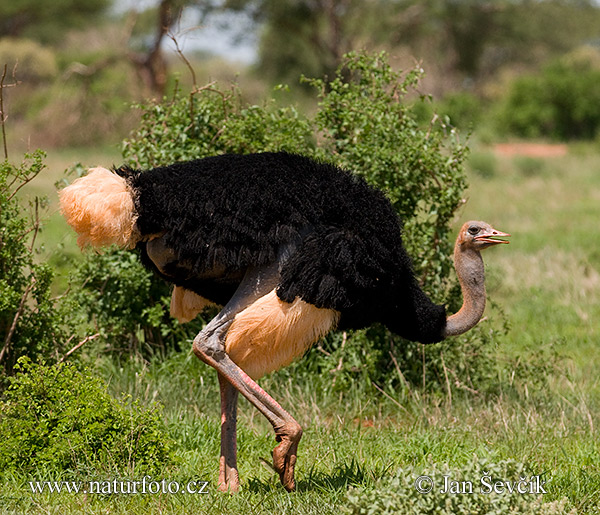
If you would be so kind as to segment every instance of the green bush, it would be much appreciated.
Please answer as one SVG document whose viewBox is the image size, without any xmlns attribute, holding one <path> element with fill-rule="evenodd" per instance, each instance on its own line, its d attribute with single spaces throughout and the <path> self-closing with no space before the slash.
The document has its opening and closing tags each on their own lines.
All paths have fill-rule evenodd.
<svg viewBox="0 0 600 515">
<path fill-rule="evenodd" d="M 221 91 L 212 87 L 200 88 L 189 96 L 178 95 L 171 101 L 142 106 L 142 125 L 122 147 L 128 165 L 145 168 L 227 152 L 242 153 L 285 150 L 319 158 L 353 170 L 375 186 L 385 190 L 405 224 L 405 242 L 418 274 L 428 290 L 439 300 L 447 300 L 447 292 L 456 282 L 449 277 L 452 266 L 452 241 L 449 224 L 461 201 L 466 182 L 462 164 L 467 152 L 454 131 L 439 120 L 423 127 L 417 123 L 411 106 L 403 101 L 405 94 L 417 84 L 421 71 L 416 69 L 405 76 L 392 70 L 383 54 L 375 56 L 350 54 L 331 83 L 318 79 L 306 80 L 316 88 L 319 106 L 313 117 L 304 117 L 292 106 L 278 108 L 274 100 L 262 106 L 243 106 L 238 91 Z"/>
<path fill-rule="evenodd" d="M 171 462 L 171 443 L 163 431 L 158 408 L 145 409 L 125 399 L 118 401 L 109 395 L 103 382 L 69 364 L 57 364 L 50 366 L 34 364 L 26 358 L 21 358 L 15 367 L 18 373 L 13 377 L 0 402 L 0 470 L 32 474 L 38 471 L 57 474 L 67 471 L 93 475 L 103 473 L 152 473 L 158 471 Z"/>
<path fill-rule="evenodd" d="M 531 481 L 532 475 L 523 464 L 510 460 L 496 463 L 476 459 L 461 467 L 452 467 L 436 464 L 418 470 L 414 467 L 398 470 L 393 477 L 379 481 L 374 488 L 351 489 L 348 494 L 348 502 L 343 511 L 352 515 L 417 513 L 423 515 L 452 515 L 489 514 L 554 515 L 574 514 L 576 510 L 568 511 L 568 501 L 564 499 L 544 504 L 542 495 L 514 493 L 501 493 L 489 492 L 495 482 L 518 482 L 522 477 L 526 482 Z M 449 480 L 472 483 L 472 493 L 453 493 L 451 487 L 444 494 L 444 476 L 448 476 Z M 417 487 L 426 489 L 432 485 L 433 489 L 429 492 L 420 492 Z M 533 479 L 533 490 L 538 488 Z M 469 487 L 465 484 L 463 488 L 467 492 Z M 546 479 L 541 475 L 540 484 Z M 521 489 L 526 489 L 525 484 L 521 484 Z M 428 477 L 433 481 L 430 485 Z"/>
<path fill-rule="evenodd" d="M 98 332 L 106 350 L 114 355 L 128 355 L 133 354 L 150 355 L 157 351 L 164 351 L 167 344 L 164 339 L 169 339 L 168 347 L 178 349 L 178 340 L 169 337 L 177 331 L 177 322 L 169 317 L 169 287 L 164 283 L 153 279 L 152 274 L 142 267 L 135 253 L 115 251 L 99 254 L 87 254 L 82 262 L 78 264 L 73 278 L 74 284 L 80 285 L 73 293 L 73 300 L 80 308 L 77 312 L 84 322 L 91 319 L 93 325 L 88 332 Z"/>
<path fill-rule="evenodd" d="M 282 106 L 273 100 L 261 105 L 244 105 L 237 90 L 222 90 L 213 85 L 196 89 L 189 95 L 179 94 L 167 101 L 140 106 L 143 118 L 140 127 L 122 146 L 127 164 L 141 169 L 228 152 L 241 153 L 284 150 L 315 157 L 355 171 L 375 186 L 385 190 L 405 225 L 404 241 L 422 285 L 435 301 L 448 303 L 451 311 L 460 306 L 460 291 L 452 268 L 453 237 L 449 226 L 461 201 L 466 182 L 463 167 L 466 150 L 453 130 L 438 119 L 424 125 L 418 123 L 414 105 L 404 101 L 406 93 L 417 85 L 421 69 L 402 75 L 388 65 L 384 54 L 374 56 L 349 54 L 331 82 L 315 79 L 305 79 L 317 92 L 318 108 L 312 116 L 304 116 L 292 106 Z M 324 345 L 328 354 L 312 352 L 300 367 L 308 373 L 325 373 L 335 369 L 335 387 L 340 388 L 360 378 L 393 387 L 401 380 L 389 352 L 395 356 L 408 381 L 420 385 L 446 388 L 461 385 L 473 388 L 473 383 L 492 374 L 492 364 L 484 348 L 494 337 L 494 331 L 480 327 L 453 343 L 424 347 L 420 344 L 402 341 L 379 326 L 347 335 L 332 334 Z M 123 283 L 122 274 L 144 274 L 133 270 L 137 266 L 127 254 L 119 251 L 115 256 L 90 256 L 89 267 L 102 270 L 103 279 L 90 281 L 85 288 L 98 288 L 100 284 Z M 143 328 L 144 335 L 153 333 L 151 319 L 140 322 L 126 312 L 118 332 L 131 335 Z M 143 278 L 137 300 L 147 309 L 156 309 L 156 297 L 150 299 L 148 279 Z M 167 327 L 164 339 L 166 351 L 176 335 Z M 118 316 L 119 310 L 104 304 L 103 309 Z M 96 322 L 105 327 L 109 321 L 98 314 Z M 129 299 L 129 294 L 112 296 L 119 303 L 119 298 Z M 107 260 L 128 266 L 107 266 Z M 95 277 L 92 268 L 80 274 Z M 107 294 L 100 302 L 112 302 Z M 190 340 L 197 327 L 186 334 Z M 108 325 L 117 326 L 115 317 Z"/>
<path fill-rule="evenodd" d="M 593 139 L 598 133 L 600 126 L 600 91 L 597 86 L 600 81 L 600 68 L 590 59 L 567 57 L 549 64 L 538 73 L 521 77 L 513 82 L 505 99 L 501 102 L 497 118 L 500 131 L 522 137 L 531 138 L 547 137 L 559 140 L 582 139 Z"/>
<path fill-rule="evenodd" d="M 18 198 L 19 189 L 33 179 L 44 167 L 43 161 L 45 153 L 38 151 L 32 154 L 26 154 L 24 162 L 17 166 L 5 161 L 0 163 L 0 366 L 3 374 L 10 374 L 18 356 L 28 356 L 32 358 L 56 356 L 61 350 L 73 330 L 68 314 L 69 304 L 65 299 L 59 301 L 51 297 L 51 285 L 54 271 L 46 264 L 37 262 L 35 255 L 37 247 L 36 237 L 40 229 L 40 217 L 44 207 L 44 200 L 37 199 L 30 205 L 32 218 L 27 215 Z"/>
</svg>

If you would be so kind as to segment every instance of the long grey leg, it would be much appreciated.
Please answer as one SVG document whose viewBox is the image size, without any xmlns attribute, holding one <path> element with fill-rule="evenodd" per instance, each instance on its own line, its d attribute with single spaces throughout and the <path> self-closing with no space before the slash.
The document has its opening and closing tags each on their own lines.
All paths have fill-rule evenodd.
<svg viewBox="0 0 600 515">
<path fill-rule="evenodd" d="M 281 443 L 273 450 L 274 469 L 279 473 L 281 482 L 286 489 L 291 490 L 295 489 L 294 472 L 298 443 L 302 434 L 302 430 L 298 423 L 270 396 L 253 380 L 229 358 L 225 351 L 224 343 L 227 332 L 237 314 L 242 311 L 256 300 L 270 292 L 276 287 L 279 277 L 279 265 L 276 263 L 271 266 L 248 271 L 235 294 L 223 309 L 194 339 L 193 350 L 200 359 L 211 366 L 239 392 L 251 402 L 271 423 L 276 433 L 276 440 Z M 229 488 L 233 490 L 234 485 L 232 476 L 229 481 Z M 222 444 L 222 448 L 231 449 L 231 443 Z"/>
<path fill-rule="evenodd" d="M 237 469 L 237 440 L 236 433 L 238 392 L 225 377 L 220 374 L 218 376 L 219 380 L 221 397 L 221 449 L 219 483 L 219 490 L 224 491 L 236 492 L 239 487 L 239 477 Z"/>
</svg>

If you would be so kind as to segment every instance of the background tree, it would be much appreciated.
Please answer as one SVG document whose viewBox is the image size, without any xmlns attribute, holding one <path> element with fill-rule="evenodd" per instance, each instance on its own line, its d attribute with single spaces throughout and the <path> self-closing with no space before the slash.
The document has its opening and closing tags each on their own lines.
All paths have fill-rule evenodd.
<svg viewBox="0 0 600 515">
<path fill-rule="evenodd" d="M 477 85 L 495 75 L 500 67 L 511 65 L 534 65 L 572 49 L 597 37 L 597 29 L 600 24 L 600 7 L 591 0 L 423 0 L 372 0 L 368 2 L 353 0 L 228 0 L 219 8 L 247 12 L 256 23 L 260 34 L 258 70 L 275 81 L 294 82 L 301 73 L 314 76 L 332 75 L 344 53 L 357 48 L 372 49 L 384 48 L 400 56 L 404 67 L 411 66 L 415 59 L 422 60 L 429 75 L 435 75 L 434 91 L 440 94 L 459 87 Z"/>
<path fill-rule="evenodd" d="M 398 47 L 404 45 L 416 56 L 422 59 L 427 70 L 435 69 L 435 61 L 441 62 L 440 71 L 445 76 L 438 78 L 442 86 L 437 90 L 444 93 L 450 88 L 478 86 L 497 74 L 498 70 L 508 66 L 512 67 L 537 66 L 580 45 L 592 42 L 597 37 L 600 24 L 600 7 L 592 0 L 543 0 L 539 1 L 523 0 L 426 0 L 422 2 L 394 2 L 395 15 L 390 17 L 388 23 L 392 46 Z"/>
<path fill-rule="evenodd" d="M 333 76 L 345 53 L 358 48 L 373 48 L 375 43 L 384 39 L 380 29 L 384 25 L 385 14 L 390 8 L 390 3 L 383 0 L 372 0 L 368 2 L 357 0 L 227 0 L 223 8 L 239 11 L 246 11 L 260 27 L 259 61 L 256 66 L 260 71 L 275 80 L 294 83 L 301 74 L 312 76 Z"/>
<path fill-rule="evenodd" d="M 182 10 L 189 1 L 183 0 L 161 0 L 156 8 L 152 8 L 143 13 L 146 23 L 139 24 L 146 29 L 145 31 L 138 26 L 137 33 L 147 37 L 137 37 L 137 51 L 133 49 L 127 54 L 134 66 L 148 93 L 157 95 L 161 97 L 165 94 L 168 77 L 168 63 L 164 53 L 164 41 L 172 26 L 181 18 Z"/>
<path fill-rule="evenodd" d="M 113 0 L 87 0 L 83 2 L 76 0 L 11 0 L 0 3 L 0 34 L 4 37 L 24 37 L 38 40 L 45 43 L 58 41 L 64 34 L 65 30 L 75 27 L 89 25 L 99 18 L 111 4 Z"/>
</svg>

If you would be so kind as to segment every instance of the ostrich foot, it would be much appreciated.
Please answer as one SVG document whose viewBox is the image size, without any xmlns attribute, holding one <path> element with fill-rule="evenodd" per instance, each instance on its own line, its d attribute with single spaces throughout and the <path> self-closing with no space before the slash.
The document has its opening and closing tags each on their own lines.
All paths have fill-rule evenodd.
<svg viewBox="0 0 600 515">
<path fill-rule="evenodd" d="M 280 481 L 286 490 L 291 491 L 295 490 L 294 470 L 297 457 L 297 450 L 299 442 L 302 436 L 302 429 L 295 421 L 291 421 L 276 429 L 275 428 L 276 440 L 281 443 L 273 450 L 273 467 L 280 477 Z"/>
<path fill-rule="evenodd" d="M 239 490 L 239 477 L 237 469 L 226 464 L 223 456 L 220 463 L 220 469 L 218 486 L 218 490 L 222 492 L 237 493 Z"/>
</svg>

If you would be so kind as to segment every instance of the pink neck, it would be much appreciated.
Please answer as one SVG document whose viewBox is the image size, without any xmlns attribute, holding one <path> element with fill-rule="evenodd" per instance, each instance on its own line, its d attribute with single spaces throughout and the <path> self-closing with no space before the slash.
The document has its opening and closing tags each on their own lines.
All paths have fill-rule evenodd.
<svg viewBox="0 0 600 515">
<path fill-rule="evenodd" d="M 480 253 L 472 249 L 463 249 L 461 245 L 457 242 L 454 253 L 455 268 L 460 282 L 463 298 L 463 304 L 460 310 L 456 313 L 447 318 L 446 327 L 444 333 L 444 337 L 459 335 L 467 331 L 476 325 L 481 318 L 484 312 L 486 301 L 486 294 L 484 280 L 484 264 Z"/>
</svg>

